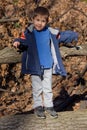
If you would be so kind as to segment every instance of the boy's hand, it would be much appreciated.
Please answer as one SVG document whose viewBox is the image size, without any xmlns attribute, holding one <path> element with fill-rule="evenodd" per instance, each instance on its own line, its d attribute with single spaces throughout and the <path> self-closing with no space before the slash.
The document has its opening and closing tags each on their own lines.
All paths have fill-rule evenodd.
<svg viewBox="0 0 87 130">
<path fill-rule="evenodd" d="M 13 43 L 13 45 L 15 48 L 19 48 L 18 47 L 20 44 L 21 43 L 17 41 Z"/>
</svg>

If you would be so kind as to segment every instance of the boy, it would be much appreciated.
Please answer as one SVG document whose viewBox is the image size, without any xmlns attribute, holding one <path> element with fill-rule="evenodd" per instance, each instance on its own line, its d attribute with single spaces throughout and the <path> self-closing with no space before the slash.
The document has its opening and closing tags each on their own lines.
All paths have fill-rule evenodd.
<svg viewBox="0 0 87 130">
<path fill-rule="evenodd" d="M 66 72 L 63 66 L 60 54 L 58 47 L 58 30 L 52 29 L 53 28 L 48 28 L 47 26 L 49 15 L 49 11 L 44 7 L 37 7 L 34 11 L 33 20 L 33 24 L 30 25 L 25 31 L 20 38 L 15 39 L 13 46 L 23 50 L 22 61 L 22 73 L 25 74 L 31 74 L 33 98 L 34 102 L 33 108 L 36 115 L 41 118 L 46 118 L 45 112 L 49 113 L 53 118 L 57 118 L 58 116 L 58 115 L 54 109 L 53 104 L 52 82 L 52 74 L 59 74 L 63 76 L 66 76 Z"/>
</svg>

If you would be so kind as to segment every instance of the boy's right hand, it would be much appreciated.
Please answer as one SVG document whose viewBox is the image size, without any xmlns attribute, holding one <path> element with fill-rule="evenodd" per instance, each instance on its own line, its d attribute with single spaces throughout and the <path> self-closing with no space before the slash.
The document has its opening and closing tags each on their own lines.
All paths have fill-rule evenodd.
<svg viewBox="0 0 87 130">
<path fill-rule="evenodd" d="M 17 41 L 13 43 L 13 45 L 15 48 L 19 48 L 18 47 L 20 44 L 21 43 Z"/>
</svg>

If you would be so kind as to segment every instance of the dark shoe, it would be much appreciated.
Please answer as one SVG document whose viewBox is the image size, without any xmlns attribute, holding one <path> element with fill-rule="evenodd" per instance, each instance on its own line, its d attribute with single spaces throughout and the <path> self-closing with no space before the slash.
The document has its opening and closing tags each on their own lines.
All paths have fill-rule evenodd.
<svg viewBox="0 0 87 130">
<path fill-rule="evenodd" d="M 53 107 L 45 107 L 45 111 L 49 114 L 54 118 L 58 118 L 58 114 L 56 112 Z"/>
<path fill-rule="evenodd" d="M 39 106 L 35 108 L 34 112 L 37 117 L 44 119 L 46 118 L 43 107 L 41 106 Z"/>
</svg>

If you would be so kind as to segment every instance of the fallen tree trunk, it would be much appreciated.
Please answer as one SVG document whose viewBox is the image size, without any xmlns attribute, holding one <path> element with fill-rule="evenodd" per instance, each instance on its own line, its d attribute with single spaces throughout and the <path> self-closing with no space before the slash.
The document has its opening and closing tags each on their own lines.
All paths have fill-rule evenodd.
<svg viewBox="0 0 87 130">
<path fill-rule="evenodd" d="M 70 56 L 87 56 L 87 43 L 85 44 L 83 44 L 79 46 L 79 49 L 74 48 L 76 47 L 73 48 L 69 48 L 64 46 L 60 48 L 60 51 L 63 59 L 64 58 Z"/>
<path fill-rule="evenodd" d="M 0 64 L 4 64 L 5 62 L 5 64 L 10 63 L 17 63 L 21 62 L 21 54 L 18 53 L 16 49 L 7 47 L 3 48 L 5 49 L 0 50 Z"/>
<path fill-rule="evenodd" d="M 23 54 L 18 53 L 16 49 L 7 47 L 3 48 L 5 49 L 0 50 L 0 64 L 4 64 L 5 62 L 5 64 L 12 63 L 20 63 L 21 61 L 21 55 Z M 60 50 L 62 58 L 64 58 L 70 56 L 87 56 L 87 44 L 83 44 L 79 47 L 81 48 L 78 50 L 75 48 L 69 48 L 64 46 L 60 47 Z"/>
</svg>

